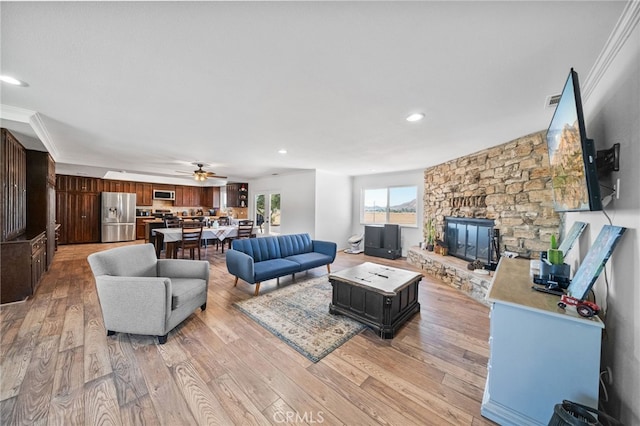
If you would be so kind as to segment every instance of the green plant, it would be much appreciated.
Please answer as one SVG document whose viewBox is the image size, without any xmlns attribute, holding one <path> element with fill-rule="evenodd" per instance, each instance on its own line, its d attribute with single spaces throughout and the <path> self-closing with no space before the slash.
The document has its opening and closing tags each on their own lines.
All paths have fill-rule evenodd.
<svg viewBox="0 0 640 426">
<path fill-rule="evenodd" d="M 430 218 L 425 222 L 424 227 L 424 234 L 427 244 L 433 245 L 435 242 L 436 233 L 435 222 L 432 218 Z"/>
<path fill-rule="evenodd" d="M 553 265 L 562 265 L 564 262 L 564 256 L 562 251 L 558 249 L 557 239 L 555 235 L 551 235 L 551 246 L 547 253 L 547 260 Z"/>
</svg>

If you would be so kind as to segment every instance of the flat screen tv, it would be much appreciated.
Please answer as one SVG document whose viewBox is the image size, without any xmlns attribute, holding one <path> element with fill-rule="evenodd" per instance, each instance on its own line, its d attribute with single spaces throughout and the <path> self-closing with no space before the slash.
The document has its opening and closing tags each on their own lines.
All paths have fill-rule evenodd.
<svg viewBox="0 0 640 426">
<path fill-rule="evenodd" d="M 586 133 L 578 77 L 577 73 L 572 68 L 567 79 L 546 135 L 551 173 L 554 209 L 559 212 L 574 211 L 591 211 L 602 210 L 602 204 L 597 170 L 595 146 L 593 140 L 587 138 Z"/>
</svg>

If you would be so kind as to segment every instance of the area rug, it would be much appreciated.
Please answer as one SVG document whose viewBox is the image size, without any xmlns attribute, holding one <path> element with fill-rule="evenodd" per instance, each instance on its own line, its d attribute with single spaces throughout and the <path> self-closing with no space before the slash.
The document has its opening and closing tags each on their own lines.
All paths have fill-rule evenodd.
<svg viewBox="0 0 640 426">
<path fill-rule="evenodd" d="M 328 309 L 332 299 L 332 289 L 327 276 L 323 276 L 299 283 L 292 283 L 287 287 L 233 304 L 241 311 L 313 362 L 317 362 L 335 349 L 366 328 L 364 324 L 343 316 L 330 314 Z"/>
</svg>

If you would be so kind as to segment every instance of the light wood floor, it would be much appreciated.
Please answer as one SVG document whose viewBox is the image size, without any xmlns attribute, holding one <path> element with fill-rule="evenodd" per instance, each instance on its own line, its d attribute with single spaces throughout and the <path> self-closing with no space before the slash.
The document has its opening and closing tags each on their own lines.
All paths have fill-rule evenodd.
<svg viewBox="0 0 640 426">
<path fill-rule="evenodd" d="M 0 310 L 1 339 L 0 416 L 1 425 L 135 425 L 201 425 L 266 424 L 387 425 L 492 424 L 479 414 L 487 370 L 489 322 L 488 308 L 427 276 L 420 284 L 421 312 L 412 318 L 393 340 L 381 340 L 368 329 L 314 364 L 231 306 L 234 302 L 252 297 L 253 287 L 241 282 L 234 289 L 232 276 L 227 273 L 223 255 L 209 246 L 206 255 L 212 266 L 207 311 L 197 311 L 170 333 L 166 345 L 157 345 L 156 338 L 123 334 L 106 337 L 93 279 L 86 258 L 90 253 L 122 244 L 61 245 L 35 296 L 27 302 L 5 305 Z M 367 261 L 412 269 L 406 262 L 340 253 L 332 267 L 333 272 Z M 327 273 L 323 267 L 296 276 L 296 282 Z M 263 283 L 260 294 L 277 289 L 275 280 Z M 280 286 L 292 285 L 291 278 L 281 279 Z"/>
</svg>

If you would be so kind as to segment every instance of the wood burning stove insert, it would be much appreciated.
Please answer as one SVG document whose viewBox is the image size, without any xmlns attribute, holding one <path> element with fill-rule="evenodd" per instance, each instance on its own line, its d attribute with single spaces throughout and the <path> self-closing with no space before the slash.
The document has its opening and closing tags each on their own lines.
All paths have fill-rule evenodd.
<svg viewBox="0 0 640 426">
<path fill-rule="evenodd" d="M 493 260 L 492 251 L 492 242 L 494 235 L 494 221 L 489 219 L 445 217 L 445 241 L 448 247 L 448 254 L 471 262 L 478 260 L 488 265 Z"/>
</svg>

